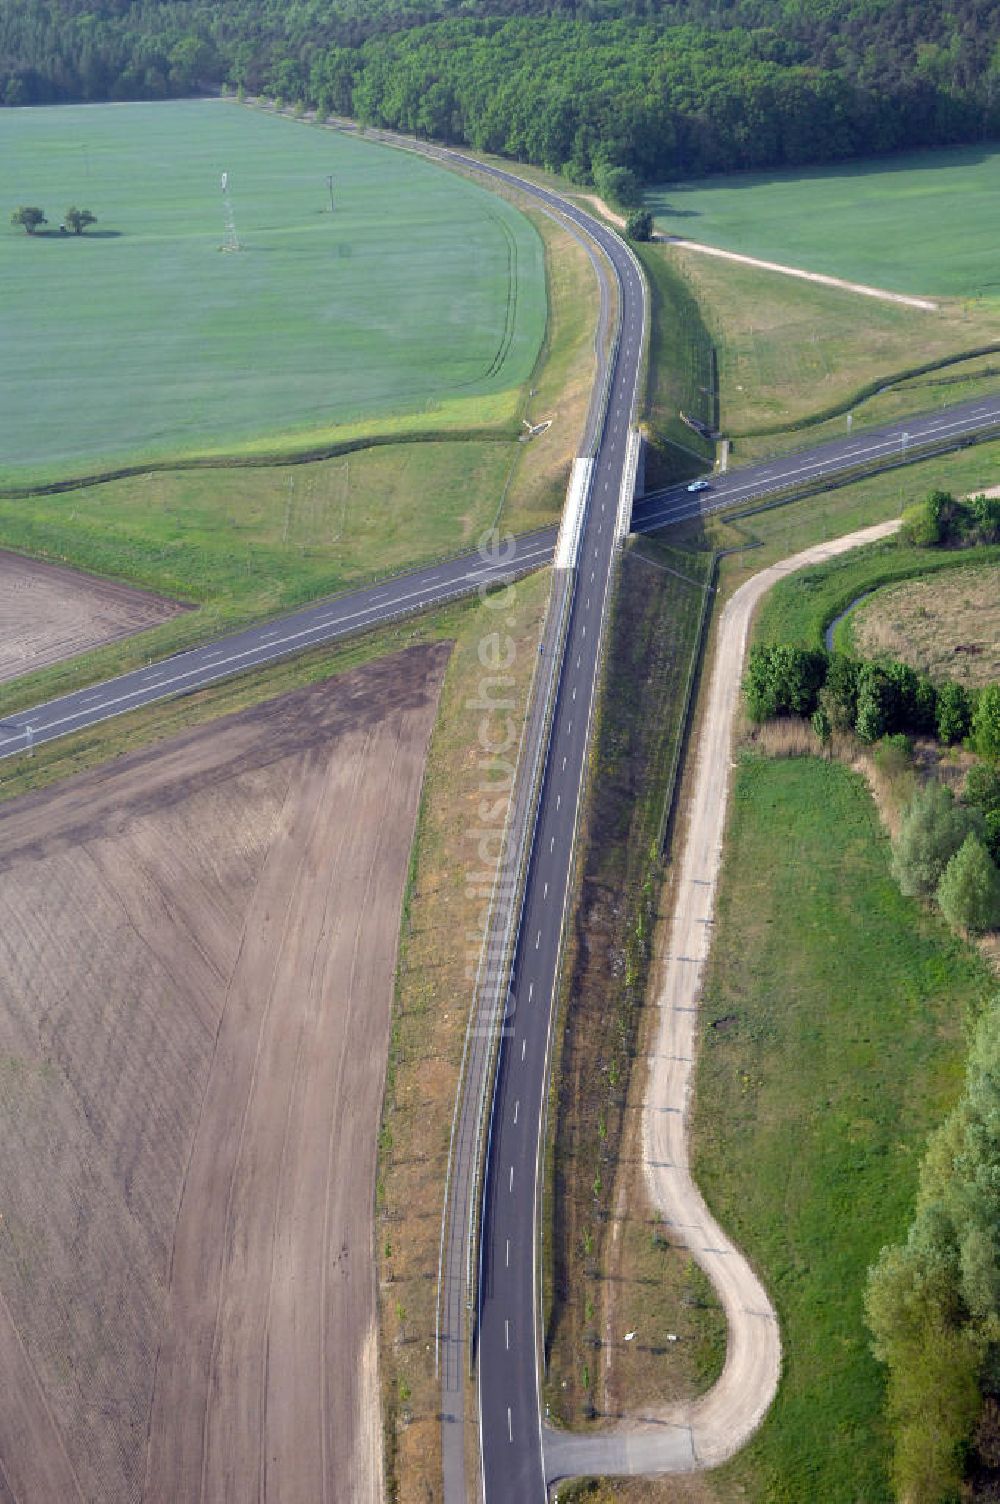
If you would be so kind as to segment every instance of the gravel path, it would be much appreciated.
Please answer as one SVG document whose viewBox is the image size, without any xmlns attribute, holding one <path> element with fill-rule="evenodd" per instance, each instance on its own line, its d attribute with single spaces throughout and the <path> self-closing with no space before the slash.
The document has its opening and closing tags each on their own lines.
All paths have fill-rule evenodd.
<svg viewBox="0 0 1000 1504">
<path fill-rule="evenodd" d="M 705 961 L 708 957 L 732 763 L 732 736 L 750 624 L 759 599 L 784 575 L 892 534 L 900 524 L 895 519 L 813 547 L 765 569 L 739 588 L 723 609 L 705 716 L 696 749 L 696 769 L 690 819 L 679 861 L 677 897 L 658 1001 L 659 1025 L 652 1051 L 643 1118 L 644 1165 L 649 1193 L 675 1245 L 686 1248 L 710 1278 L 730 1324 L 726 1360 L 720 1380 L 703 1396 L 644 1416 L 616 1432 L 581 1436 L 549 1431 L 546 1436 L 546 1468 L 550 1481 L 568 1476 L 689 1472 L 719 1465 L 741 1448 L 761 1423 L 775 1396 L 781 1371 L 781 1342 L 776 1315 L 764 1288 L 745 1257 L 713 1219 L 689 1171 L 688 1136 L 698 1009 Z"/>
<path fill-rule="evenodd" d="M 928 311 L 935 311 L 939 305 L 931 300 L 855 282 L 723 249 L 677 236 L 655 235 L 655 239 L 679 246 L 684 249 L 736 262 L 884 301 L 890 302 Z"/>
</svg>

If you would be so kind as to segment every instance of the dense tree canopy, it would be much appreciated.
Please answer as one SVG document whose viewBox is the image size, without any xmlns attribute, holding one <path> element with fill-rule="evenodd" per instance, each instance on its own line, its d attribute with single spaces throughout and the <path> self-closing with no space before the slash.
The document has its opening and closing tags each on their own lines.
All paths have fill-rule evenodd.
<svg viewBox="0 0 1000 1504">
<path fill-rule="evenodd" d="M 422 0 L 55 0 L 9 0 L 0 10 L 0 100 L 9 105 L 56 101 L 170 97 L 224 82 L 317 108 L 558 167 L 588 182 L 623 166 L 642 179 L 680 177 L 727 169 L 804 163 L 923 144 L 969 141 L 1000 133 L 1000 11 L 987 0 L 857 0 L 729 0 Z"/>
</svg>

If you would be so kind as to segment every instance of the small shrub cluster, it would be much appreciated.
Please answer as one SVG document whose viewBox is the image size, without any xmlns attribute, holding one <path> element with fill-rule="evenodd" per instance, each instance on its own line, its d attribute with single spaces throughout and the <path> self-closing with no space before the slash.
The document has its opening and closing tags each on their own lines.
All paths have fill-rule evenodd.
<svg viewBox="0 0 1000 1504">
<path fill-rule="evenodd" d="M 975 1440 L 980 1457 L 991 1450 L 986 1442 L 1000 1374 L 1000 998 L 995 998 L 981 1018 L 968 1061 L 964 1092 L 957 1106 L 930 1141 L 920 1174 L 916 1215 L 904 1244 L 885 1247 L 869 1275 L 865 1310 L 875 1354 L 888 1368 L 888 1406 L 894 1437 L 894 1469 L 897 1498 L 928 1504 L 944 1504 L 961 1496 L 970 1442 Z"/>
<path fill-rule="evenodd" d="M 642 185 L 636 173 L 627 167 L 607 161 L 599 161 L 594 164 L 593 171 L 594 184 L 601 198 L 608 203 L 622 208 L 631 209 L 641 207 L 643 195 Z"/>
<path fill-rule="evenodd" d="M 916 547 L 944 547 L 959 548 L 1000 542 L 1000 499 L 981 495 L 965 500 L 955 498 L 951 493 L 935 489 L 924 500 L 904 509 L 900 537 L 903 542 Z"/>
<path fill-rule="evenodd" d="M 898 659 L 863 660 L 840 653 L 781 645 L 756 645 L 750 652 L 742 684 L 748 717 L 757 723 L 782 716 L 812 717 L 816 733 L 825 744 L 832 731 L 854 731 L 863 742 L 874 743 L 889 735 L 932 735 L 948 746 L 970 737 L 976 750 L 989 759 L 1000 759 L 1000 685 L 991 685 L 976 691 L 951 680 L 940 685 Z"/>
<path fill-rule="evenodd" d="M 958 802 L 946 786 L 932 780 L 916 791 L 905 811 L 893 849 L 893 870 L 903 893 L 935 899 L 944 917 L 955 927 L 977 935 L 1000 926 L 1000 874 L 989 848 L 985 812 L 979 804 L 969 801 Z"/>
</svg>

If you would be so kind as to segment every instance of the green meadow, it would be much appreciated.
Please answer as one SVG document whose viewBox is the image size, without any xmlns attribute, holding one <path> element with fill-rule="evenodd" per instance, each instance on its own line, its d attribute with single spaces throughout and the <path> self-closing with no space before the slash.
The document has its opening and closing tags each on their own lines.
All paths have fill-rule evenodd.
<svg viewBox="0 0 1000 1504">
<path fill-rule="evenodd" d="M 903 897 L 889 871 L 889 845 L 862 777 L 840 765 L 809 757 L 780 760 L 744 755 L 735 776 L 715 939 L 704 991 L 694 1127 L 694 1170 L 710 1205 L 756 1265 L 780 1313 L 784 1354 L 781 1390 L 758 1435 L 721 1474 L 721 1494 L 785 1504 L 890 1504 L 889 1439 L 884 1416 L 884 1375 L 871 1354 L 861 1307 L 867 1272 L 883 1244 L 903 1237 L 912 1213 L 917 1171 L 928 1133 L 940 1123 L 960 1089 L 966 1024 L 997 984 L 985 963 L 916 900 Z"/>
<path fill-rule="evenodd" d="M 827 167 L 755 174 L 726 175 L 692 183 L 660 185 L 646 195 L 659 230 L 727 249 L 909 294 L 944 297 L 993 299 L 1000 296 L 1000 193 L 998 187 L 1000 148 L 988 146 L 929 150 Z"/>
<path fill-rule="evenodd" d="M 216 100 L 17 110 L 5 114 L 0 269 L 5 292 L 5 337 L 0 347 L 0 482 L 9 483 L 197 454 L 221 455 L 335 442 L 363 431 L 464 430 L 510 421 L 543 339 L 546 306 L 543 247 L 534 226 L 511 205 L 455 174 L 364 139 Z M 33 238 L 8 222 L 21 203 L 42 206 L 50 224 Z M 68 205 L 91 209 L 99 222 L 81 237 L 58 232 Z M 240 251 L 224 254 L 227 231 L 221 176 L 225 172 Z"/>
</svg>

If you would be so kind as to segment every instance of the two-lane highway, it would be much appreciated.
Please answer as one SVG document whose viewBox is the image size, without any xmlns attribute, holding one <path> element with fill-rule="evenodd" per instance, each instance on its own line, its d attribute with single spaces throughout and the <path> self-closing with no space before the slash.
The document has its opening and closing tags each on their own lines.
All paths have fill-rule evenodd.
<svg viewBox="0 0 1000 1504">
<path fill-rule="evenodd" d="M 557 529 L 549 528 L 513 539 L 486 539 L 481 549 L 320 602 L 295 613 L 257 625 L 109 680 L 0 719 L 0 758 L 12 755 L 163 699 L 194 692 L 218 680 L 275 662 L 286 656 L 368 630 L 491 587 L 548 564 L 552 557 Z"/>
<path fill-rule="evenodd" d="M 571 889 L 574 845 L 585 779 L 589 728 L 594 707 L 604 625 L 618 536 L 618 514 L 630 429 L 634 421 L 645 326 L 645 287 L 639 267 L 623 242 L 589 217 L 553 200 L 602 246 L 618 281 L 620 329 L 576 564 L 576 578 L 526 880 L 506 1019 L 500 1046 L 490 1124 L 482 1224 L 478 1350 L 482 1479 L 486 1504 L 525 1504 L 546 1499 L 546 1491 L 536 1354 L 538 1277 L 536 1265 L 536 1211 L 549 1055 L 563 926 Z"/>
<path fill-rule="evenodd" d="M 707 490 L 691 495 L 683 485 L 671 487 L 636 504 L 632 526 L 638 531 L 650 531 L 717 509 L 753 505 L 783 493 L 823 489 L 847 482 L 856 473 L 908 464 L 932 454 L 948 451 L 974 439 L 1000 433 L 1000 397 L 984 397 L 966 401 L 927 415 L 910 417 L 752 464 L 715 477 Z"/>
<path fill-rule="evenodd" d="M 262 624 L 0 719 L 0 759 L 159 700 L 195 691 L 228 676 L 265 665 L 296 652 L 377 627 L 551 562 L 557 531 L 553 526 L 506 543 L 499 557 L 486 553 L 464 555 L 317 603 L 298 612 Z M 634 509 L 633 528 L 647 532 L 722 508 L 755 505 L 794 487 L 828 488 L 849 479 L 860 467 L 881 468 L 911 462 L 931 450 L 952 449 L 1000 430 L 999 397 L 970 401 L 924 417 L 916 417 L 738 469 L 714 478 L 708 491 L 692 496 L 682 484 L 639 502 Z"/>
</svg>

